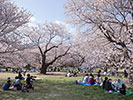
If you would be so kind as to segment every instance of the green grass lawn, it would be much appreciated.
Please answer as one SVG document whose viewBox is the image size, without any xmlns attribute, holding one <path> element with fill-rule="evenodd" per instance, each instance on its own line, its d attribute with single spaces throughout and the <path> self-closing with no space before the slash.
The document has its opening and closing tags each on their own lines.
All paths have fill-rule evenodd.
<svg viewBox="0 0 133 100">
<path fill-rule="evenodd" d="M 81 77 L 75 78 L 69 78 L 61 76 L 48 76 L 38 75 L 36 76 L 42 78 L 42 80 L 35 80 L 34 83 L 35 90 L 30 90 L 30 92 L 29 93 L 25 93 L 20 91 L 2 91 L 4 90 L 0 89 L 0 100 L 133 100 L 133 95 L 127 96 L 123 95 L 105 94 L 103 90 L 99 87 L 90 87 L 73 84 L 71 83 L 78 79 L 81 79 Z M 3 79 L 0 78 L 1 79 L 0 84 L 3 82 Z M 132 90 L 133 92 L 133 89 L 131 89 Z M 1 78 L 1 74 L 0 76 Z"/>
</svg>

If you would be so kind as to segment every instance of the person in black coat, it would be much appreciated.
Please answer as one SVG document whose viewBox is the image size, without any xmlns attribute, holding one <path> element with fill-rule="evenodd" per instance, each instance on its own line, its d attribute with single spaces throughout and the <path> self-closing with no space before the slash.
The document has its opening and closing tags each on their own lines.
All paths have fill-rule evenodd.
<svg viewBox="0 0 133 100">
<path fill-rule="evenodd" d="M 123 84 L 122 83 L 122 88 L 119 89 L 120 93 L 126 95 L 126 86 Z"/>
<path fill-rule="evenodd" d="M 106 91 L 113 90 L 111 80 L 112 79 L 108 79 L 105 83 L 105 87 L 104 88 Z"/>
<path fill-rule="evenodd" d="M 106 76 L 104 82 L 103 80 L 102 88 L 105 89 L 105 83 L 107 82 L 108 78 Z"/>
</svg>

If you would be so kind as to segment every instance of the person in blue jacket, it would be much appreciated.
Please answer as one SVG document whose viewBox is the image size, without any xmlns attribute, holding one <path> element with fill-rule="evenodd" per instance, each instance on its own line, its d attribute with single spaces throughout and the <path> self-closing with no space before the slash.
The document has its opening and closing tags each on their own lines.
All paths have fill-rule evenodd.
<svg viewBox="0 0 133 100">
<path fill-rule="evenodd" d="M 3 87 L 3 90 L 9 90 L 9 89 L 11 85 L 11 79 L 10 76 L 7 80 L 7 82 L 3 85 L 2 89 Z"/>
</svg>

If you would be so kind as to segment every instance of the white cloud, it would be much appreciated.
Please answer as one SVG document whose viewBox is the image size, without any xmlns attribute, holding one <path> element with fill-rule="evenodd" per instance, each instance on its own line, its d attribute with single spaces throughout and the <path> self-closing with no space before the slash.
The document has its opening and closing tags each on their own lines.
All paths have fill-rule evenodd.
<svg viewBox="0 0 133 100">
<path fill-rule="evenodd" d="M 77 33 L 75 28 L 71 27 L 73 26 L 69 24 L 61 21 L 54 21 L 54 23 L 60 24 L 64 25 L 67 29 L 67 31 L 74 35 L 75 34 Z"/>
<path fill-rule="evenodd" d="M 41 24 L 41 21 L 40 21 L 34 17 L 31 17 L 30 19 L 30 23 L 29 21 L 28 26 L 33 27 L 37 26 L 40 22 Z"/>
</svg>

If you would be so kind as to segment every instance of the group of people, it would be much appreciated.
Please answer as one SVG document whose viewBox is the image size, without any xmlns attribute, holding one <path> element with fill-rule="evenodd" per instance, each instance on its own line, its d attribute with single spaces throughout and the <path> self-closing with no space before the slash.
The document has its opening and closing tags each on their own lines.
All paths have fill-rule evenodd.
<svg viewBox="0 0 133 100">
<path fill-rule="evenodd" d="M 31 74 L 27 74 L 27 76 L 25 80 L 26 80 L 26 83 L 24 84 L 23 85 L 21 81 L 23 78 L 21 74 L 22 73 L 18 73 L 18 77 L 17 75 L 13 81 L 12 81 L 10 77 L 8 77 L 7 82 L 4 83 L 2 87 L 4 91 L 5 90 L 18 90 L 27 91 L 28 93 L 28 89 L 32 88 L 33 90 L 34 88 L 33 84 L 33 80 L 34 80 L 32 76 L 29 75 Z"/>
<path fill-rule="evenodd" d="M 113 79 L 115 80 L 110 79 L 109 80 L 106 76 L 105 79 L 102 84 L 102 88 L 107 91 L 112 92 L 120 92 L 122 94 L 126 95 L 126 87 L 124 83 L 123 84 L 122 80 L 118 79 Z"/>
<path fill-rule="evenodd" d="M 73 72 L 72 70 L 72 74 L 70 71 L 64 76 L 69 77 L 77 77 L 77 72 Z"/>
<path fill-rule="evenodd" d="M 113 79 L 115 80 L 110 79 L 109 80 L 106 76 L 104 80 L 102 78 L 100 75 L 101 74 L 97 74 L 96 78 L 93 77 L 95 76 L 91 73 L 90 75 L 86 74 L 85 75 L 82 80 L 82 83 L 88 83 L 92 85 L 97 84 L 101 86 L 102 86 L 103 89 L 110 92 L 118 92 L 122 94 L 126 95 L 126 87 L 124 83 L 123 84 L 122 80 L 118 79 Z M 80 82 L 81 81 L 76 81 L 76 83 Z"/>
<path fill-rule="evenodd" d="M 90 75 L 86 74 L 85 75 L 82 80 L 84 80 L 81 82 L 86 83 L 88 83 L 92 85 L 96 84 L 100 84 L 104 81 L 103 80 L 100 76 L 100 75 L 99 73 L 96 77 L 96 79 L 94 79 L 94 75 L 91 73 Z"/>
</svg>

